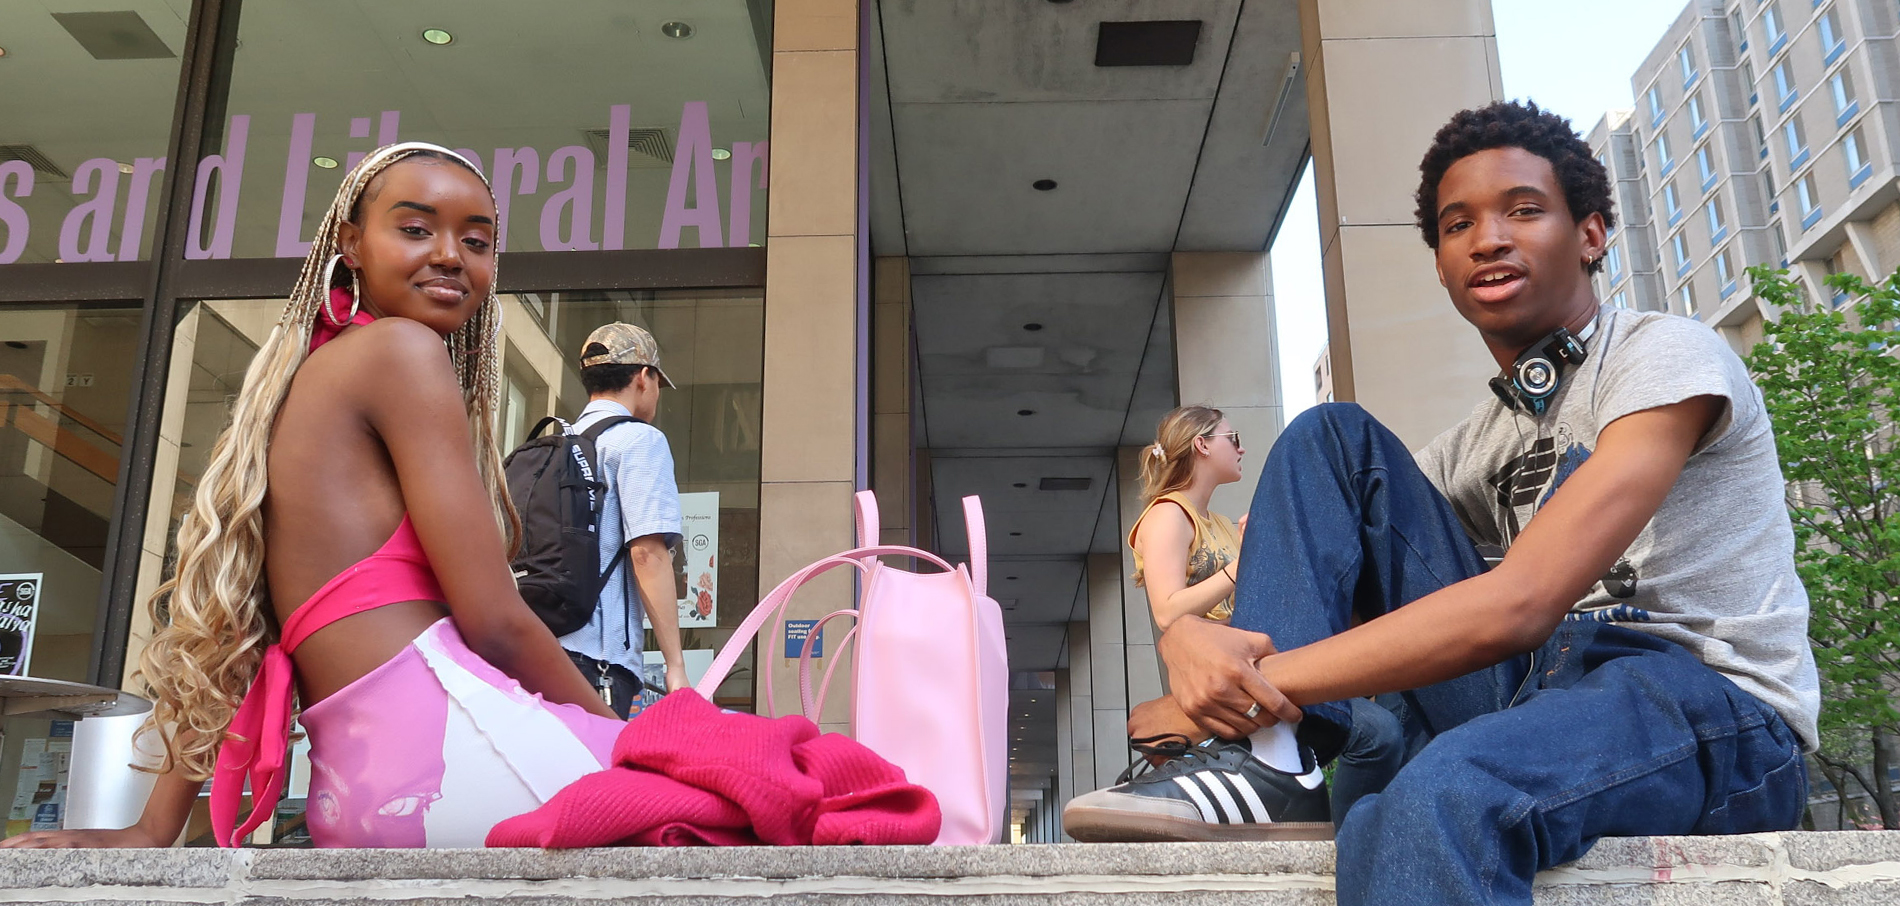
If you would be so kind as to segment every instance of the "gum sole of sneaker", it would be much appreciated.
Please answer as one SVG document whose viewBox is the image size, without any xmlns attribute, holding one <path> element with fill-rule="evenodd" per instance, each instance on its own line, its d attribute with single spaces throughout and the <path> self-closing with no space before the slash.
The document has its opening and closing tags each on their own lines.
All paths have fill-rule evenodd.
<svg viewBox="0 0 1900 906">
<path fill-rule="evenodd" d="M 1166 815 L 1084 807 L 1065 809 L 1064 832 L 1080 842 L 1210 842 L 1334 840 L 1334 826 L 1327 822 L 1288 822 L 1259 825 L 1218 825 Z"/>
</svg>

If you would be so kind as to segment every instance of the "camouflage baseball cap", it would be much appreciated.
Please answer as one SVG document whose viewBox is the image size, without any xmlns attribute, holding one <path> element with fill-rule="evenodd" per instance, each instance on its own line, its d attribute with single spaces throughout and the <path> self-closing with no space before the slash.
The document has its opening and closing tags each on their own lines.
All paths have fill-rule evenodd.
<svg viewBox="0 0 1900 906">
<path fill-rule="evenodd" d="M 599 327 L 589 335 L 583 347 L 580 364 L 583 368 L 606 364 L 643 365 L 652 367 L 659 374 L 662 385 L 670 389 L 676 389 L 674 384 L 661 368 L 659 345 L 650 333 L 642 327 L 622 322 L 616 322 Z M 590 355 L 586 353 L 596 345 L 606 348 L 607 352 Z"/>
</svg>

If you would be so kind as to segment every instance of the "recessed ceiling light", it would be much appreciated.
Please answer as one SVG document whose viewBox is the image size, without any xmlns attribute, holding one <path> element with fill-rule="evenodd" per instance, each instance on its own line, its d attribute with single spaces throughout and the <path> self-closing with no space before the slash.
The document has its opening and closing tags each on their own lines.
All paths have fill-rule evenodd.
<svg viewBox="0 0 1900 906">
<path fill-rule="evenodd" d="M 1041 179 L 1032 183 L 1032 187 L 1039 191 L 1051 191 L 1057 187 L 1056 181 L 1049 179 Z"/>
<path fill-rule="evenodd" d="M 325 156 L 318 156 L 313 159 L 313 162 L 317 167 L 325 169 L 334 169 L 340 166 L 339 162 L 333 158 Z"/>
<path fill-rule="evenodd" d="M 1035 410 L 1029 409 L 1019 409 L 1017 415 L 1025 417 L 1035 415 Z"/>
<path fill-rule="evenodd" d="M 1012 487 L 1020 489 L 1027 487 L 1027 484 L 1022 482 L 1017 482 L 1012 484 Z"/>
<path fill-rule="evenodd" d="M 670 21 L 661 25 L 660 30 L 666 37 L 677 39 L 688 39 L 695 33 L 694 27 L 688 23 L 680 21 Z"/>
<path fill-rule="evenodd" d="M 1043 329 L 1043 325 L 1038 322 L 1030 322 L 1024 324 L 1022 327 L 1025 331 L 1036 332 Z"/>
<path fill-rule="evenodd" d="M 439 45 L 448 45 L 454 40 L 452 35 L 447 31 L 439 28 L 429 28 L 422 31 L 422 38 L 430 44 Z"/>
<path fill-rule="evenodd" d="M 130 174 L 134 172 L 134 167 L 132 163 L 121 162 L 117 164 L 118 171 L 123 174 Z"/>
<path fill-rule="evenodd" d="M 711 152 L 712 160 L 722 161 L 730 159 L 731 155 L 730 150 L 723 148 L 715 148 Z"/>
<path fill-rule="evenodd" d="M 1020 537 L 1023 533 L 1019 531 L 1014 531 L 1008 533 L 1010 537 Z"/>
</svg>

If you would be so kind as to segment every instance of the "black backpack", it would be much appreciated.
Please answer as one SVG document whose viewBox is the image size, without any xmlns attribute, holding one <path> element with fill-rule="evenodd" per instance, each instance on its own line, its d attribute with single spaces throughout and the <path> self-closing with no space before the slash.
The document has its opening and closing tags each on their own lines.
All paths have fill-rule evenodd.
<svg viewBox="0 0 1900 906">
<path fill-rule="evenodd" d="M 607 486 L 600 476 L 596 445 L 600 434 L 619 424 L 643 421 L 630 416 L 607 417 L 579 434 L 560 431 L 541 436 L 550 425 L 562 425 L 552 416 L 539 421 L 525 442 L 504 460 L 505 481 L 522 523 L 520 548 L 511 565 L 521 597 L 557 637 L 584 628 L 596 608 L 601 588 L 627 556 L 624 545 L 603 570 L 599 562 L 599 525 Z"/>
</svg>

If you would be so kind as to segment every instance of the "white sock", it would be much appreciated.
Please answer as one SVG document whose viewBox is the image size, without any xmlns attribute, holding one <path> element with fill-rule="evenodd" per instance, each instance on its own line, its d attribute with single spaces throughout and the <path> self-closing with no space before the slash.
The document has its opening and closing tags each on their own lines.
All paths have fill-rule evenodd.
<svg viewBox="0 0 1900 906">
<path fill-rule="evenodd" d="M 1305 771 L 1300 749 L 1293 727 L 1283 722 L 1272 726 L 1260 728 L 1249 735 L 1251 750 L 1254 757 L 1269 766 L 1285 773 L 1299 774 Z"/>
</svg>

